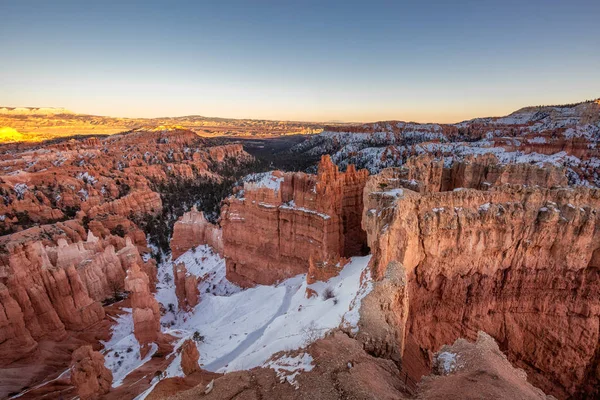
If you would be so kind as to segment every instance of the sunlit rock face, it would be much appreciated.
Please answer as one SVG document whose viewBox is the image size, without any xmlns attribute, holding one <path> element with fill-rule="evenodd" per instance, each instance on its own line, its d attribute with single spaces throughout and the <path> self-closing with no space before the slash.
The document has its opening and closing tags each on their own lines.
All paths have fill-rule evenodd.
<svg viewBox="0 0 600 400">
<path fill-rule="evenodd" d="M 63 230 L 59 227 L 46 227 L 27 230 L 5 237 L 2 243 L 5 251 L 0 258 L 0 277 L 2 281 L 1 300 L 4 318 L 0 324 L 4 340 L 0 344 L 3 363 L 11 362 L 34 350 L 38 341 L 43 339 L 60 341 L 66 337 L 68 331 L 82 332 L 103 319 L 105 314 L 100 302 L 124 291 L 125 272 L 130 265 L 138 263 L 155 278 L 156 266 L 153 260 L 143 261 L 136 246 L 130 240 L 111 236 L 101 239 L 89 232 L 86 240 L 81 241 L 77 230 Z M 51 232 L 57 235 L 55 239 L 49 239 Z"/>
<path fill-rule="evenodd" d="M 217 253 L 222 254 L 223 252 L 222 232 L 220 227 L 207 221 L 202 211 L 198 211 L 194 205 L 192 210 L 186 213 L 175 223 L 172 238 L 170 244 L 173 259 L 176 259 L 188 250 L 203 244 L 211 246 Z"/>
<path fill-rule="evenodd" d="M 321 266 L 337 263 L 341 257 L 360 254 L 364 247 L 366 237 L 360 226 L 362 203 L 362 191 L 368 175 L 366 171 L 356 171 L 352 166 L 344 173 L 340 173 L 329 157 L 323 157 L 316 176 L 303 173 L 284 173 L 277 171 L 256 177 L 255 182 L 245 182 L 243 190 L 236 196 L 230 197 L 222 211 L 223 248 L 227 263 L 227 276 L 229 280 L 243 286 L 251 286 L 257 284 L 272 284 L 283 279 L 308 271 L 310 261 Z"/>
<path fill-rule="evenodd" d="M 72 354 L 71 375 L 71 382 L 77 389 L 77 393 L 82 400 L 92 400 L 102 398 L 103 395 L 109 392 L 113 379 L 111 371 L 104 366 L 104 357 L 99 351 L 93 351 L 92 346 L 87 345 L 79 348 Z"/>
<path fill-rule="evenodd" d="M 390 321 L 396 321 L 394 329 L 380 329 L 380 333 L 396 339 L 395 347 L 407 368 L 418 364 L 419 354 L 429 354 L 424 361 L 429 364 L 431 354 L 460 337 L 474 339 L 477 331 L 485 331 L 497 340 L 512 362 L 528 371 L 531 381 L 546 391 L 563 397 L 584 390 L 593 382 L 597 382 L 600 304 L 600 191 L 594 188 L 580 187 L 574 188 L 558 187 L 562 180 L 556 170 L 537 171 L 534 165 L 516 165 L 504 168 L 477 166 L 478 159 L 472 159 L 469 165 L 454 165 L 447 171 L 434 162 L 420 171 L 410 171 L 410 167 L 386 170 L 370 179 L 365 188 L 363 223 L 373 255 L 371 268 L 374 276 L 385 284 L 391 265 L 401 269 L 405 280 L 395 290 L 398 295 L 389 297 Z M 497 177 L 509 176 L 519 184 L 511 184 L 502 179 L 491 179 L 490 171 Z M 463 189 L 441 192 L 437 189 L 459 189 L 449 182 L 461 182 Z M 482 190 L 480 176 L 486 176 L 487 190 Z M 373 296 L 384 296 L 375 288 Z M 413 173 L 415 182 L 405 179 Z M 465 174 L 467 170 L 479 172 Z"/>
</svg>

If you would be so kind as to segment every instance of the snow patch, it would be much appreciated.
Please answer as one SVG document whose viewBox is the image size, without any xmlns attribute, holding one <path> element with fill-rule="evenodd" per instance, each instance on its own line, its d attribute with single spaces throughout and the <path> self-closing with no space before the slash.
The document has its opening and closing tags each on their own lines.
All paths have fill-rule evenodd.
<svg viewBox="0 0 600 400">
<path fill-rule="evenodd" d="M 157 351 L 158 346 L 152 342 L 151 348 L 143 359 L 141 357 L 140 346 L 133 332 L 134 325 L 132 311 L 130 308 L 124 308 L 125 313 L 120 315 L 116 319 L 117 324 L 112 327 L 112 335 L 110 340 L 106 342 L 102 342 L 105 348 L 104 353 L 106 367 L 111 370 L 113 377 L 112 387 L 115 388 L 121 385 L 128 374 L 140 367 L 151 359 L 153 354 Z"/>
<path fill-rule="evenodd" d="M 270 172 L 260 173 L 256 173 L 248 175 L 243 179 L 244 183 L 244 190 L 255 190 L 261 188 L 265 188 L 273 190 L 277 192 L 280 190 L 280 186 L 284 179 L 281 177 L 275 176 L 272 171 Z"/>
<path fill-rule="evenodd" d="M 299 389 L 299 385 L 295 378 L 302 372 L 311 371 L 314 367 L 312 364 L 313 359 L 311 355 L 307 353 L 302 353 L 302 354 L 294 357 L 288 356 L 283 356 L 274 360 L 270 361 L 264 365 L 274 370 L 282 383 L 286 381 L 297 389 Z"/>
<path fill-rule="evenodd" d="M 438 360 L 438 364 L 441 370 L 444 374 L 448 374 L 452 372 L 456 369 L 457 363 L 457 354 L 445 351 L 438 354 L 437 358 Z"/>
</svg>

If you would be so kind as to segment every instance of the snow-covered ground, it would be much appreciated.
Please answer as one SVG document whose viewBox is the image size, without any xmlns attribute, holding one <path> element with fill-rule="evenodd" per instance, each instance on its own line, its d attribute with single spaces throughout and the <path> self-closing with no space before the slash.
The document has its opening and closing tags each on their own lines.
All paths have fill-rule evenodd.
<svg viewBox="0 0 600 400">
<path fill-rule="evenodd" d="M 283 177 L 274 175 L 272 170 L 268 172 L 260 173 L 255 173 L 247 175 L 244 179 L 244 187 L 249 189 L 266 188 L 278 191 L 280 190 L 280 186 L 283 181 Z"/>
<path fill-rule="evenodd" d="M 158 348 L 156 344 L 153 344 L 150 350 L 143 359 L 141 357 L 140 346 L 133 332 L 133 318 L 131 308 L 124 308 L 125 313 L 120 315 L 116 319 L 116 323 L 112 328 L 112 335 L 110 340 L 103 343 L 105 349 L 104 353 L 105 359 L 105 366 L 112 371 L 113 377 L 113 382 L 112 387 L 117 387 L 122 384 L 127 375 L 144 364 L 149 361 Z"/>
<path fill-rule="evenodd" d="M 181 358 L 178 351 L 185 339 L 195 337 L 200 355 L 200 365 L 206 370 L 217 372 L 228 372 L 261 366 L 273 368 L 281 379 L 296 386 L 295 378 L 298 373 L 312 369 L 312 358 L 307 353 L 296 357 L 282 356 L 272 359 L 276 353 L 300 349 L 322 337 L 330 330 L 342 326 L 355 331 L 358 321 L 358 312 L 362 298 L 371 291 L 372 284 L 367 270 L 366 279 L 361 283 L 361 276 L 366 269 L 370 256 L 353 258 L 342 270 L 338 276 L 324 282 L 307 285 L 305 274 L 293 277 L 273 286 L 259 286 L 243 290 L 227 281 L 225 274 L 225 261 L 208 246 L 202 245 L 185 253 L 174 262 L 184 262 L 189 273 L 204 278 L 199 285 L 201 302 L 192 310 L 188 312 L 178 310 L 172 271 L 173 262 L 169 260 L 159 265 L 159 280 L 156 297 L 166 311 L 161 320 L 164 332 L 179 339 L 174 343 L 173 360 L 161 377 L 154 380 L 153 387 L 163 378 L 183 375 L 181 368 Z M 118 316 L 111 340 L 105 343 L 105 365 L 113 371 L 114 381 L 113 386 L 119 386 L 127 375 L 150 359 L 155 348 L 142 360 L 139 345 L 133 335 L 133 322 L 130 309 L 125 309 L 126 313 Z M 306 288 L 314 290 L 318 295 L 306 299 Z M 138 397 L 142 399 L 151 392 L 151 388 Z"/>
<path fill-rule="evenodd" d="M 199 362 L 206 370 L 224 372 L 247 369 L 262 365 L 278 352 L 298 349 L 323 336 L 330 330 L 344 324 L 351 328 L 356 326 L 360 300 L 369 292 L 371 283 L 367 280 L 362 286 L 360 278 L 368 263 L 369 257 L 354 258 L 341 272 L 339 276 L 329 281 L 306 285 L 306 275 L 299 275 L 274 286 L 260 286 L 242 290 L 225 280 L 225 261 L 208 246 L 201 246 L 187 252 L 175 262 L 184 262 L 189 273 L 205 278 L 200 285 L 201 301 L 191 312 L 173 312 L 163 316 L 163 322 L 171 326 L 164 332 L 180 338 L 193 337 L 196 332 L 204 339 L 197 342 L 201 357 Z M 171 271 L 171 263 L 164 263 L 159 274 L 163 280 L 158 289 L 157 297 L 166 309 L 175 308 L 168 304 L 176 304 L 173 281 L 166 278 L 166 284 L 163 277 Z M 319 296 L 306 299 L 306 288 L 312 288 Z M 332 291 L 334 297 L 325 300 L 324 291 Z"/>
</svg>

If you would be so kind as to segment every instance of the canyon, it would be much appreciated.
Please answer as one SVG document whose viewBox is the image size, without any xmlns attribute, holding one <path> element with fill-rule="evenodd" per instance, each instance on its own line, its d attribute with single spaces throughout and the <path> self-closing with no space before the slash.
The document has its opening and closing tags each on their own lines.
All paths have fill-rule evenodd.
<svg viewBox="0 0 600 400">
<path fill-rule="evenodd" d="M 322 133 L 269 151 L 244 141 L 207 139 L 179 126 L 145 127 L 109 136 L 6 145 L 0 152 L 0 345 L 0 397 L 39 398 L 216 398 L 428 399 L 463 398 L 585 399 L 600 395 L 600 158 L 600 104 L 593 102 L 565 106 L 526 108 L 501 118 L 481 118 L 457 124 L 419 124 L 390 121 L 369 124 L 328 126 Z M 319 161 L 301 170 L 271 168 L 273 164 L 285 166 L 287 157 Z"/>
<path fill-rule="evenodd" d="M 427 190 L 432 185 L 403 186 L 411 166 L 385 170 L 367 183 L 363 224 L 368 233 L 369 243 L 373 256 L 371 268 L 374 274 L 384 281 L 390 267 L 404 278 L 399 299 L 389 299 L 394 323 L 397 356 L 404 361 L 425 352 L 425 363 L 429 364 L 432 354 L 441 346 L 462 337 L 472 339 L 480 329 L 496 339 L 511 361 L 525 369 L 536 386 L 562 397 L 586 390 L 597 383 L 600 303 L 598 296 L 598 259 L 600 252 L 599 206 L 600 192 L 595 188 L 576 188 L 558 187 L 553 180 L 522 183 L 526 176 L 539 176 L 537 166 L 523 165 L 521 177 L 516 183 L 502 183 L 489 179 L 486 191 L 474 189 L 481 185 L 480 174 L 465 173 L 452 177 L 462 185 L 458 188 L 446 187 L 447 191 Z M 431 177 L 437 163 L 432 161 L 430 172 L 419 171 L 418 175 Z M 403 361 L 406 369 L 416 375 L 419 371 L 411 371 L 411 363 Z M 465 170 L 455 163 L 452 172 Z"/>
</svg>

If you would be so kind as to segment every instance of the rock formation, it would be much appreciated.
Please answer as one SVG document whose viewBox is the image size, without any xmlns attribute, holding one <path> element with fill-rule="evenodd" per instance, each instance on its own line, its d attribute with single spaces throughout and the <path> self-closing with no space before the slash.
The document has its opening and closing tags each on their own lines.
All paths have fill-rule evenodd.
<svg viewBox="0 0 600 400">
<path fill-rule="evenodd" d="M 72 350 L 83 343 L 105 337 L 111 318 L 106 318 L 103 306 L 121 298 L 127 270 L 137 270 L 144 276 L 145 294 L 133 293 L 137 335 L 144 352 L 160 331 L 158 307 L 150 292 L 154 290 L 157 274 L 155 261 L 148 257 L 151 252 L 144 230 L 152 239 L 157 239 L 157 222 L 170 204 L 163 204 L 162 196 L 170 187 L 189 181 L 209 184 L 222 180 L 217 171 L 240 167 L 253 158 L 238 145 L 214 146 L 188 130 L 163 127 L 157 129 L 143 129 L 103 138 L 72 139 L 38 144 L 14 144 L 0 158 L 0 279 L 0 368 L 0 381 L 11 381 L 2 390 L 16 391 L 20 385 L 32 387 L 65 369 Z M 55 348 L 60 348 L 61 358 L 47 357 Z M 39 366 L 27 369 L 21 364 L 33 360 Z M 28 376 L 14 380 L 16 370 Z M 161 351 L 168 347 L 165 340 L 158 343 Z M 188 294 L 189 303 L 195 300 Z"/>
<path fill-rule="evenodd" d="M 139 264 L 134 264 L 129 268 L 125 282 L 125 289 L 130 293 L 131 305 L 133 310 L 134 330 L 135 336 L 141 347 L 141 357 L 143 358 L 149 349 L 149 344 L 157 342 L 161 334 L 160 323 L 160 312 L 158 303 L 150 291 L 149 279 L 146 273 L 140 269 Z"/>
<path fill-rule="evenodd" d="M 211 160 L 218 163 L 222 163 L 225 159 L 229 158 L 233 158 L 241 160 L 248 158 L 248 154 L 244 150 L 242 144 L 232 144 L 226 145 L 212 147 L 208 149 L 208 153 Z"/>
<path fill-rule="evenodd" d="M 191 274 L 188 274 L 184 263 L 173 263 L 173 271 L 176 295 L 178 300 L 178 305 L 180 310 L 188 311 L 194 308 L 199 303 L 200 295 L 198 285 L 199 278 Z"/>
<path fill-rule="evenodd" d="M 152 275 L 157 275 L 154 261 L 143 262 L 137 248 L 130 240 L 109 236 L 105 239 L 96 238 L 90 231 L 86 240 L 68 243 L 74 238 L 79 238 L 80 232 L 55 229 L 45 228 L 34 228 L 5 237 L 2 245 L 6 252 L 0 256 L 1 302 L 5 310 L 1 323 L 4 340 L 0 341 L 0 352 L 7 357 L 2 363 L 12 361 L 32 351 L 36 346 L 30 340 L 38 341 L 42 339 L 62 340 L 69 331 L 83 331 L 105 318 L 101 302 L 124 290 L 125 271 L 133 263 L 141 265 Z M 49 237 L 49 231 L 58 234 L 53 240 L 46 239 L 47 246 L 39 238 L 43 236 Z"/>
<path fill-rule="evenodd" d="M 105 394 L 109 392 L 113 380 L 111 371 L 104 366 L 104 356 L 99 352 L 93 351 L 92 346 L 87 345 L 79 348 L 72 354 L 71 377 L 71 383 L 76 386 L 79 397 L 83 400 L 99 399 Z"/>
<path fill-rule="evenodd" d="M 197 210 L 195 206 L 190 211 L 184 214 L 175 224 L 172 238 L 170 244 L 173 260 L 175 260 L 186 251 L 199 245 L 204 244 L 211 246 L 218 254 L 223 254 L 222 232 L 219 227 L 207 221 L 204 216 L 203 212 Z"/>
<path fill-rule="evenodd" d="M 433 375 L 425 377 L 421 383 L 417 399 L 438 400 L 453 398 L 482 398 L 510 400 L 514 399 L 533 400 L 553 400 L 554 396 L 548 396 L 539 389 L 527 382 L 527 375 L 523 370 L 514 368 L 501 351 L 493 338 L 483 332 L 479 332 L 475 343 L 471 343 L 464 339 L 458 339 L 452 346 L 446 345 L 435 356 L 434 360 L 435 366 Z"/>
<path fill-rule="evenodd" d="M 4 284 L 0 283 L 0 365 L 6 365 L 23 355 L 29 353 L 35 349 L 37 345 L 30 332 L 26 327 L 23 312 L 17 301 L 12 297 L 8 289 Z"/>
<path fill-rule="evenodd" d="M 160 194 L 156 192 L 160 185 L 180 180 L 211 179 L 217 181 L 222 178 L 217 173 L 228 164 L 241 165 L 252 160 L 251 156 L 243 150 L 242 145 L 207 146 L 204 140 L 191 131 L 162 127 L 162 129 L 141 129 L 122 135 L 116 135 L 103 139 L 74 140 L 40 148 L 35 147 L 6 154 L 1 160 L 0 193 L 4 201 L 0 203 L 0 231 L 6 234 L 30 227 L 37 223 L 44 224 L 52 223 L 73 217 L 79 211 L 84 211 L 80 218 L 98 219 L 110 215 L 143 217 L 160 213 L 162 209 Z"/>
<path fill-rule="evenodd" d="M 463 339 L 446 348 L 436 356 L 440 361 L 440 372 L 424 378 L 423 384 L 418 385 L 391 361 L 368 354 L 358 342 L 341 333 L 337 332 L 312 344 L 304 353 L 297 351 L 280 356 L 288 362 L 278 368 L 277 361 L 269 363 L 274 368 L 263 367 L 229 373 L 215 378 L 209 391 L 205 382 L 187 391 L 187 386 L 172 379 L 173 384 L 179 383 L 185 390 L 166 398 L 174 400 L 184 400 L 201 398 L 209 400 L 239 398 L 302 399 L 338 400 L 351 398 L 363 400 L 382 399 L 387 400 L 430 399 L 503 399 L 549 400 L 553 399 L 526 381 L 524 371 L 513 368 L 500 351 L 492 338 L 481 332 L 476 343 L 470 343 Z M 161 398 L 164 391 L 156 390 L 151 394 L 150 398 Z M 310 359 L 310 366 L 296 361 Z M 160 382 L 168 386 L 167 380 Z"/>
<path fill-rule="evenodd" d="M 341 167 L 353 164 L 368 169 L 371 174 L 376 174 L 385 168 L 401 166 L 413 157 L 426 154 L 439 158 L 444 157 L 449 161 L 465 161 L 469 156 L 487 154 L 496 156 L 501 164 L 506 165 L 518 163 L 535 164 L 541 167 L 552 165 L 563 168 L 567 171 L 570 184 L 586 184 L 600 187 L 600 176 L 597 172 L 600 161 L 600 106 L 595 102 L 586 102 L 563 106 L 533 107 L 524 108 L 504 117 L 479 118 L 455 124 L 422 124 L 397 121 L 386 121 L 357 125 L 342 125 L 326 127 L 323 133 L 313 136 L 295 147 L 294 151 L 307 157 L 323 154 L 331 154 L 335 163 Z"/>
<path fill-rule="evenodd" d="M 364 248 L 365 234 L 360 227 L 362 204 L 362 191 L 368 175 L 365 170 L 356 171 L 352 165 L 345 173 L 340 173 L 329 157 L 323 156 L 316 176 L 302 173 L 284 173 L 277 171 L 259 176 L 256 182 L 245 182 L 243 191 L 228 199 L 228 203 L 222 211 L 223 242 L 229 280 L 243 286 L 251 286 L 255 284 L 272 284 L 280 280 L 308 271 L 310 259 L 317 267 L 324 267 L 329 264 L 336 265 L 341 257 L 360 254 Z"/>
<path fill-rule="evenodd" d="M 532 382 L 546 391 L 562 396 L 578 392 L 588 382 L 597 382 L 600 305 L 600 191 L 588 188 L 551 188 L 557 179 L 551 178 L 548 186 L 537 180 L 537 186 L 511 185 L 500 182 L 486 190 L 465 189 L 446 192 L 424 191 L 420 193 L 406 188 L 402 176 L 407 171 L 388 170 L 370 179 L 365 188 L 365 213 L 363 223 L 373 255 L 371 268 L 375 278 L 384 282 L 391 266 L 402 269 L 407 283 L 398 287 L 397 296 L 389 299 L 386 306 L 396 327 L 378 329 L 384 337 L 379 342 L 385 342 L 390 335 L 398 339 L 394 345 L 407 368 L 420 364 L 408 356 L 431 353 L 461 337 L 474 339 L 477 331 L 482 330 L 494 337 L 511 360 L 528 371 Z M 433 187 L 420 181 L 414 188 Z M 515 167 L 511 170 L 521 170 L 527 175 L 527 167 Z M 437 168 L 433 162 L 431 172 Z M 459 167 L 452 171 L 465 171 Z"/>
<path fill-rule="evenodd" d="M 181 348 L 181 368 L 185 375 L 189 375 L 195 372 L 200 370 L 199 363 L 198 365 L 199 357 L 199 353 L 195 342 L 190 339 L 186 339 Z"/>
<path fill-rule="evenodd" d="M 100 214 L 112 214 L 126 216 L 133 214 L 143 215 L 145 214 L 154 215 L 161 211 L 162 207 L 162 202 L 158 193 L 148 190 L 136 191 L 117 200 L 105 203 L 101 205 L 92 207 L 87 213 L 90 218 L 93 218 Z"/>
</svg>

